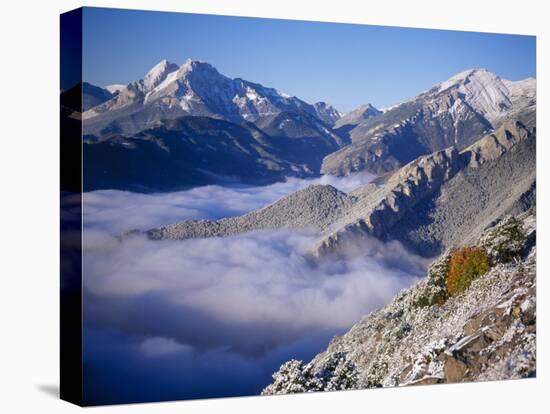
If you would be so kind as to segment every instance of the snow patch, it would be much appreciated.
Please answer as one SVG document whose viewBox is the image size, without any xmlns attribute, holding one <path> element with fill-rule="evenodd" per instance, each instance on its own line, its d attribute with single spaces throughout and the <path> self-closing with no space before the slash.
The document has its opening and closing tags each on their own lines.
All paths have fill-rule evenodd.
<svg viewBox="0 0 550 414">
<path fill-rule="evenodd" d="M 128 85 L 122 84 L 113 84 L 109 85 L 106 85 L 104 88 L 109 92 L 112 94 L 122 91 Z"/>
</svg>

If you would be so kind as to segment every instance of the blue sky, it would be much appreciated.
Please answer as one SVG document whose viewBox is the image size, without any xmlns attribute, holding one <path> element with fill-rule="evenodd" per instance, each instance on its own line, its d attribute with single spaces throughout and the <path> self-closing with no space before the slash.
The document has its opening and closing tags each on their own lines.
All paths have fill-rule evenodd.
<svg viewBox="0 0 550 414">
<path fill-rule="evenodd" d="M 92 8 L 86 8 L 84 15 L 84 80 L 97 85 L 123 83 L 142 78 L 149 68 L 164 58 L 180 65 L 189 57 L 209 62 L 225 75 L 242 78 L 275 88 L 310 102 L 322 100 L 330 103 L 342 111 L 349 111 L 362 104 L 369 102 L 380 108 L 396 104 L 463 70 L 476 67 L 486 68 L 508 79 L 515 80 L 536 76 L 535 36 L 527 36 L 398 28 L 376 26 L 249 18 Z"/>
</svg>

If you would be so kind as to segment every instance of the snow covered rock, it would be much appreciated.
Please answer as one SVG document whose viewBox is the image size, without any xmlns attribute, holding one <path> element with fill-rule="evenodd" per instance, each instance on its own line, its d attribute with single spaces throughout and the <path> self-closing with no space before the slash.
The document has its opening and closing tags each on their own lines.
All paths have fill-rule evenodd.
<svg viewBox="0 0 550 414">
<path fill-rule="evenodd" d="M 175 64 L 168 61 L 164 59 L 152 68 L 145 76 L 143 80 L 143 86 L 145 91 L 150 91 L 152 90 L 166 79 L 169 74 L 176 71 L 179 67 Z"/>
</svg>

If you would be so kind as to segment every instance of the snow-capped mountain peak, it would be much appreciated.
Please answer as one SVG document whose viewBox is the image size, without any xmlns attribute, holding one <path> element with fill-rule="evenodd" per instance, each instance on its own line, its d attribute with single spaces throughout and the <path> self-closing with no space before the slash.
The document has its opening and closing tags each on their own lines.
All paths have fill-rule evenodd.
<svg viewBox="0 0 550 414">
<path fill-rule="evenodd" d="M 510 81 L 502 79 L 501 77 L 486 69 L 469 69 L 453 76 L 447 80 L 441 83 L 434 88 L 437 97 L 441 93 L 458 93 L 458 96 L 469 105 L 477 112 L 481 114 L 494 125 L 501 118 L 510 112 L 515 106 L 517 99 L 530 98 L 534 97 L 535 89 L 535 82 L 521 81 Z"/>
<path fill-rule="evenodd" d="M 161 99 L 177 103 L 181 109 L 188 113 L 199 113 L 234 120 L 243 119 L 247 121 L 253 121 L 259 117 L 272 115 L 283 111 L 294 110 L 304 110 L 316 116 L 331 126 L 340 116 L 337 110 L 325 103 L 318 103 L 312 106 L 297 98 L 280 92 L 276 89 L 268 87 L 239 78 L 232 79 L 222 74 L 213 66 L 206 62 L 194 59 L 187 59 L 176 72 L 171 73 L 146 96 L 146 102 L 152 102 Z"/>
<path fill-rule="evenodd" d="M 442 91 L 452 87 L 458 86 L 466 81 L 466 79 L 474 73 L 477 69 L 469 69 L 456 74 L 445 81 L 437 85 L 438 89 Z M 478 70 L 484 70 L 483 68 Z"/>
<path fill-rule="evenodd" d="M 288 111 L 302 111 L 313 115 L 328 125 L 333 125 L 341 116 L 337 110 L 325 103 L 310 104 L 295 97 L 280 92 L 276 89 L 238 78 L 232 79 L 222 74 L 211 64 L 195 59 L 188 59 L 180 66 L 163 60 L 153 67 L 142 80 L 130 83 L 112 100 L 94 108 L 84 114 L 85 120 L 99 116 L 106 120 L 96 119 L 98 125 L 111 122 L 114 116 L 113 112 L 124 107 L 135 113 L 144 111 L 150 114 L 137 123 L 136 118 L 131 121 L 133 131 L 142 128 L 141 123 L 149 124 L 153 119 L 167 119 L 185 115 L 213 117 L 239 123 L 245 121 L 254 121 L 258 118 Z"/>
<path fill-rule="evenodd" d="M 178 69 L 176 78 L 197 77 L 216 77 L 216 78 L 221 76 L 225 78 L 225 76 L 221 75 L 215 67 L 208 63 L 200 60 L 188 58 Z"/>
<path fill-rule="evenodd" d="M 143 84 L 145 91 L 150 91 L 166 79 L 167 75 L 171 73 L 178 70 L 179 66 L 164 59 L 151 69 L 146 74 L 143 80 Z"/>
<path fill-rule="evenodd" d="M 191 71 L 195 69 L 204 69 L 218 71 L 212 65 L 207 62 L 197 59 L 192 58 L 188 58 L 181 66 L 180 69 L 187 71 Z"/>
</svg>

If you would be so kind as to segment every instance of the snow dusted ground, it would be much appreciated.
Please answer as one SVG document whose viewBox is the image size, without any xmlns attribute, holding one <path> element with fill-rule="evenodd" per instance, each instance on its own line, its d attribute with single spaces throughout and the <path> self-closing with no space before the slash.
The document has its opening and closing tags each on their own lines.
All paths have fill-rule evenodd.
<svg viewBox="0 0 550 414">
<path fill-rule="evenodd" d="M 536 228 L 534 211 L 519 217 L 527 237 L 522 244 L 522 254 L 509 262 L 496 263 L 490 271 L 473 282 L 465 292 L 449 299 L 441 305 L 426 306 L 419 304 L 419 298 L 425 294 L 431 278 L 437 278 L 440 271 L 436 262 L 429 271 L 429 276 L 414 287 L 403 291 L 389 304 L 365 317 L 347 333 L 341 337 L 335 337 L 327 349 L 307 364 L 295 360 L 285 363 L 273 377 L 275 381 L 264 390 L 263 394 L 274 394 L 374 387 L 521 378 L 535 376 L 536 372 L 536 249 L 535 240 Z M 505 237 L 501 226 L 491 233 L 486 231 L 479 244 L 515 243 Z"/>
</svg>

